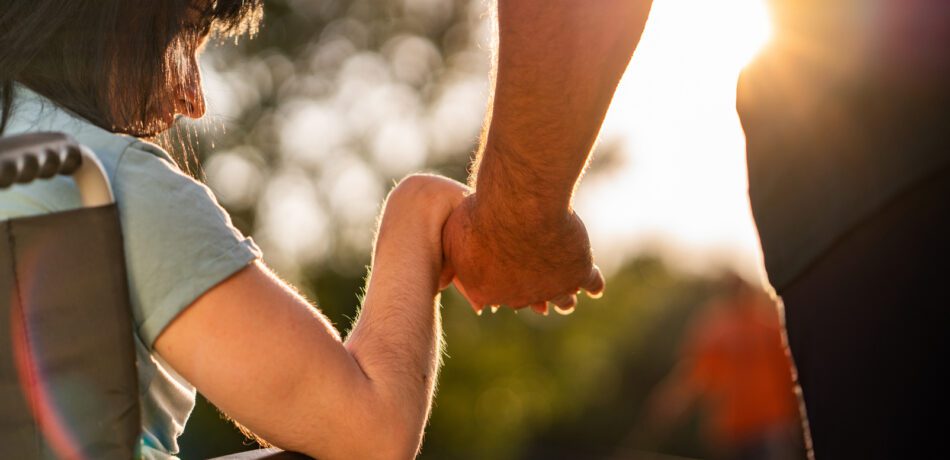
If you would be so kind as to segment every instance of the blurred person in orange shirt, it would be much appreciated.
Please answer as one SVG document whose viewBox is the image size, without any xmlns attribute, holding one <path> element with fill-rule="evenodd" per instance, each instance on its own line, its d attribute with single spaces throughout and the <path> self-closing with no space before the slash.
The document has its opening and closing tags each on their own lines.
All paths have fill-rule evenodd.
<svg viewBox="0 0 950 460">
<path fill-rule="evenodd" d="M 709 447 L 717 453 L 717 458 L 740 459 L 770 459 L 802 458 L 800 422 L 789 361 L 783 344 L 778 313 L 775 305 L 766 294 L 752 287 L 738 276 L 730 275 L 728 294 L 712 301 L 699 311 L 684 335 L 679 363 L 666 379 L 658 385 L 648 403 L 648 417 L 654 431 L 667 431 L 697 402 L 701 403 L 706 417 L 706 434 Z"/>
<path fill-rule="evenodd" d="M 739 459 L 780 459 L 800 458 L 804 455 L 798 408 L 791 371 L 791 363 L 782 342 L 781 327 L 776 306 L 765 293 L 754 288 L 736 275 L 729 275 L 729 291 L 724 298 L 717 298 L 702 309 L 685 333 L 678 366 L 655 389 L 647 404 L 647 414 L 653 432 L 667 432 L 695 403 L 700 403 L 705 416 L 707 442 L 718 458 Z"/>
</svg>

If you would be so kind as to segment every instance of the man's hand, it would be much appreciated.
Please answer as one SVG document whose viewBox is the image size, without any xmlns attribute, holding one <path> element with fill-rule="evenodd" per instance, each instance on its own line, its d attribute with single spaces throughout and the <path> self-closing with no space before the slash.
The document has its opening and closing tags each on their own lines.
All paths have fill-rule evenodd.
<svg viewBox="0 0 950 460">
<path fill-rule="evenodd" d="M 578 301 L 576 295 L 582 288 L 594 296 L 599 296 L 603 291 L 605 284 L 599 269 L 593 264 L 590 244 L 584 224 L 573 212 L 542 219 L 526 217 L 515 219 L 499 215 L 498 210 L 486 207 L 479 207 L 476 195 L 470 195 L 455 210 L 449 218 L 443 230 L 443 241 L 446 260 L 443 281 L 454 276 L 456 286 L 479 314 L 487 306 L 508 305 L 517 309 L 529 306 L 538 313 L 547 314 L 547 300 L 551 301 L 559 312 L 570 313 Z"/>
<path fill-rule="evenodd" d="M 574 305 L 579 288 L 598 295 L 604 288 L 603 276 L 593 264 L 587 231 L 570 206 L 574 190 L 587 161 L 617 85 L 638 42 L 646 22 L 652 0 L 599 0 L 591 3 L 572 0 L 497 0 L 498 40 L 490 108 L 470 182 L 477 195 L 468 197 L 449 219 L 442 233 L 447 268 L 455 270 L 456 284 L 478 312 L 486 306 L 506 304 L 516 308 L 527 306 L 545 313 L 547 300 L 569 312 Z"/>
</svg>

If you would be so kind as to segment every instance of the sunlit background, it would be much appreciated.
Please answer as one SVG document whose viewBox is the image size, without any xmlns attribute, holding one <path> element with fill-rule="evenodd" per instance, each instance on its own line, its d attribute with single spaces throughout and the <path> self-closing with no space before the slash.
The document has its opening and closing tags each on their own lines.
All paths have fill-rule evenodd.
<svg viewBox="0 0 950 460">
<path fill-rule="evenodd" d="M 652 390 L 677 362 L 680 336 L 693 315 L 722 295 L 732 270 L 757 283 L 761 276 L 758 244 L 748 204 L 743 135 L 734 109 L 736 80 L 741 69 L 769 39 L 771 26 L 764 0 L 657 0 L 639 47 L 613 101 L 591 168 L 579 189 L 575 207 L 589 227 L 596 257 L 608 276 L 608 294 L 598 302 L 584 301 L 572 317 L 542 317 L 505 312 L 477 319 L 451 289 L 443 298 L 448 355 L 422 457 L 432 458 L 642 458 L 648 452 L 661 456 L 705 457 L 711 454 L 695 414 L 672 431 L 653 436 L 642 410 Z M 268 0 L 265 26 L 257 38 L 211 48 L 203 63 L 210 114 L 200 123 L 183 127 L 182 133 L 197 133 L 204 177 L 238 225 L 261 245 L 267 262 L 310 297 L 344 330 L 354 314 L 380 203 L 396 178 L 424 169 L 464 181 L 487 105 L 492 30 L 487 2 L 460 0 Z M 203 401 L 186 429 L 182 458 L 201 458 L 249 448 Z"/>
<path fill-rule="evenodd" d="M 735 109 L 735 87 L 740 70 L 768 40 L 772 28 L 764 0 L 732 0 L 711 2 L 698 0 L 655 1 L 643 38 L 616 94 L 601 135 L 605 143 L 617 142 L 621 151 L 618 165 L 582 185 L 577 207 L 589 223 L 602 264 L 614 266 L 627 255 L 648 249 L 659 249 L 673 261 L 686 268 L 699 269 L 725 263 L 758 280 L 760 261 L 758 242 L 748 203 L 744 139 Z"/>
<path fill-rule="evenodd" d="M 204 124 L 225 134 L 209 136 L 218 144 L 205 166 L 207 178 L 223 203 L 235 209 L 257 208 L 253 234 L 266 249 L 272 263 L 290 272 L 316 260 L 368 251 L 373 220 L 391 178 L 449 163 L 464 163 L 475 144 L 487 101 L 491 28 L 483 1 L 413 0 L 382 2 L 386 7 L 328 0 L 310 2 L 286 0 L 287 13 L 301 16 L 287 21 L 320 22 L 348 11 L 319 30 L 300 32 L 301 43 L 290 43 L 290 36 L 277 38 L 292 49 L 255 49 L 256 41 L 244 44 L 254 51 L 218 48 L 208 55 L 205 76 L 210 118 Z M 770 37 L 770 20 L 763 0 L 669 0 L 656 2 L 637 53 L 619 87 L 602 131 L 601 142 L 609 167 L 596 168 L 580 189 L 576 207 L 588 222 L 599 261 L 608 268 L 616 267 L 630 254 L 657 248 L 688 268 L 702 268 L 725 262 L 754 277 L 759 268 L 758 245 L 748 206 L 743 137 L 734 107 L 736 78 L 741 68 Z M 374 7 L 399 16 L 368 23 L 360 19 Z M 274 21 L 259 40 L 286 33 L 293 25 Z M 446 28 L 437 44 L 425 33 Z M 263 170 L 259 162 L 272 162 Z"/>
</svg>

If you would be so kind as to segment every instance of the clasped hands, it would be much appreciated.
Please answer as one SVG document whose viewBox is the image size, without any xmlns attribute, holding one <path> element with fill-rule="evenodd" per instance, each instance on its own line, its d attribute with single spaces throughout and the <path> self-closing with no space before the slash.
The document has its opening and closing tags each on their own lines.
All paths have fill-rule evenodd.
<svg viewBox="0 0 950 460">
<path fill-rule="evenodd" d="M 418 174 L 404 179 L 388 197 L 377 243 L 377 256 L 387 248 L 386 242 L 401 240 L 404 246 L 411 241 L 399 235 L 420 235 L 424 242 L 419 248 L 432 247 L 424 252 L 431 254 L 440 290 L 453 283 L 479 315 L 486 308 L 496 309 L 503 305 L 516 309 L 529 308 L 538 313 L 547 315 L 551 303 L 559 313 L 571 313 L 577 302 L 577 295 L 583 290 L 593 297 L 599 297 L 606 286 L 601 272 L 593 263 L 590 244 L 584 224 L 571 210 L 537 213 L 520 206 L 518 201 L 505 196 L 492 202 L 479 196 L 463 185 L 446 177 Z"/>
<path fill-rule="evenodd" d="M 478 193 L 472 193 L 464 198 L 449 216 L 443 228 L 443 266 L 442 283 L 447 284 L 451 280 L 479 315 L 486 307 L 494 310 L 504 305 L 517 309 L 528 307 L 540 314 L 548 314 L 550 303 L 559 312 L 565 314 L 572 312 L 577 302 L 577 296 L 583 289 L 592 297 L 600 297 L 605 287 L 603 275 L 593 261 L 589 239 L 585 226 L 578 216 L 571 210 L 541 214 L 519 207 L 517 202 L 495 203 L 487 200 L 479 201 Z"/>
</svg>

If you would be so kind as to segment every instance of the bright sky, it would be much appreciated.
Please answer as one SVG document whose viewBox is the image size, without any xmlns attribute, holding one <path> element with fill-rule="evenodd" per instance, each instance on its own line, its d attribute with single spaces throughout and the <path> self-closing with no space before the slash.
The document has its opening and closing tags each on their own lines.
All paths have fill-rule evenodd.
<svg viewBox="0 0 950 460">
<path fill-rule="evenodd" d="M 760 253 L 748 202 L 743 134 L 735 110 L 735 90 L 738 73 L 768 39 L 772 28 L 764 0 L 656 0 L 647 28 L 614 100 L 603 129 L 601 139 L 621 139 L 628 156 L 620 169 L 595 176 L 581 184 L 575 208 L 589 226 L 597 259 L 606 269 L 620 261 L 610 256 L 661 247 L 680 267 L 700 269 L 726 263 L 753 277 L 760 276 Z"/>
</svg>

